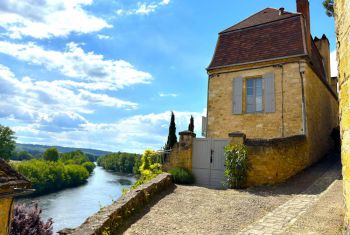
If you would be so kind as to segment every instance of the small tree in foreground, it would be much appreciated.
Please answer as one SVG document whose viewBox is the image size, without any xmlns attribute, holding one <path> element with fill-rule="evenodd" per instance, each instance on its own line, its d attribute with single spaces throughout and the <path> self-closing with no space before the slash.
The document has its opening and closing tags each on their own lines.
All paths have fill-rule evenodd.
<svg viewBox="0 0 350 235">
<path fill-rule="evenodd" d="M 13 131 L 8 127 L 7 127 L 0 125 L 0 158 L 7 160 L 11 157 L 13 152 L 15 148 L 15 143 L 16 145 L 14 134 L 16 133 Z"/>
<path fill-rule="evenodd" d="M 51 148 L 46 149 L 46 150 L 43 155 L 43 159 L 49 161 L 57 161 L 59 158 L 59 154 L 57 149 L 53 147 Z"/>
<path fill-rule="evenodd" d="M 169 131 L 167 143 L 165 149 L 168 150 L 173 148 L 173 147 L 177 142 L 176 130 L 175 117 L 174 113 L 172 111 L 171 115 L 171 119 L 169 129 Z"/>
<path fill-rule="evenodd" d="M 53 233 L 52 228 L 53 230 L 53 221 L 50 217 L 46 222 L 42 221 L 42 220 L 40 215 L 42 211 L 38 208 L 38 204 L 36 204 L 32 207 L 27 207 L 23 204 L 18 204 L 20 205 L 15 205 L 14 210 L 13 219 L 11 225 L 10 235 L 52 235 Z"/>
<path fill-rule="evenodd" d="M 191 114 L 190 123 L 188 129 L 188 131 L 194 132 L 194 119 L 192 115 Z"/>
</svg>

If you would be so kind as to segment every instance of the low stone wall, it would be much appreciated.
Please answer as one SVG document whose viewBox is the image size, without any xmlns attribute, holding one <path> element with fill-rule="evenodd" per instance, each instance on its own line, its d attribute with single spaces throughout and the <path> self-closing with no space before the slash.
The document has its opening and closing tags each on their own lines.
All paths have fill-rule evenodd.
<svg viewBox="0 0 350 235">
<path fill-rule="evenodd" d="M 308 158 L 307 141 L 305 136 L 302 135 L 298 136 L 294 136 L 286 138 L 266 140 L 253 140 L 247 139 L 245 142 L 248 148 L 248 155 L 251 166 L 251 169 L 248 173 L 248 177 L 247 182 L 248 186 L 253 186 L 267 184 L 275 184 L 283 181 L 296 174 L 308 166 L 312 164 L 311 159 Z"/>
<path fill-rule="evenodd" d="M 170 170 L 174 167 L 181 167 L 186 169 L 190 171 L 192 171 L 192 159 L 193 141 L 196 136 L 196 134 L 192 132 L 188 131 L 184 131 L 179 133 L 180 137 L 180 139 L 178 143 L 174 146 L 168 157 L 167 161 L 163 165 L 163 170 L 166 171 Z"/>
<path fill-rule="evenodd" d="M 141 209 L 155 197 L 159 193 L 169 188 L 173 185 L 170 174 L 165 173 L 158 176 L 147 183 L 142 185 L 123 196 L 117 201 L 113 203 L 113 204 L 102 209 L 98 212 L 87 219 L 82 225 L 75 229 L 65 229 L 57 232 L 62 235 L 90 235 L 119 234 L 131 216 Z"/>
</svg>

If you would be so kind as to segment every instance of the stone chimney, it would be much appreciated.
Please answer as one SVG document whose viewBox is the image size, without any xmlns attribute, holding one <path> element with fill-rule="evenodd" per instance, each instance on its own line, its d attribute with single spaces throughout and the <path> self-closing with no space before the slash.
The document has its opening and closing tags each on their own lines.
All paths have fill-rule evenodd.
<svg viewBox="0 0 350 235">
<path fill-rule="evenodd" d="M 322 61 L 324 66 L 327 79 L 327 80 L 331 85 L 332 80 L 331 79 L 331 75 L 330 56 L 330 46 L 329 41 L 325 34 L 324 33 L 321 39 L 315 37 L 314 41 L 322 57 Z"/>
<path fill-rule="evenodd" d="M 311 39 L 312 41 L 311 34 L 310 17 L 309 0 L 296 0 L 297 6 L 297 12 L 302 13 L 303 17 L 304 15 L 305 24 L 306 32 L 305 30 L 306 36 L 306 40 L 309 54 L 311 54 Z"/>
</svg>

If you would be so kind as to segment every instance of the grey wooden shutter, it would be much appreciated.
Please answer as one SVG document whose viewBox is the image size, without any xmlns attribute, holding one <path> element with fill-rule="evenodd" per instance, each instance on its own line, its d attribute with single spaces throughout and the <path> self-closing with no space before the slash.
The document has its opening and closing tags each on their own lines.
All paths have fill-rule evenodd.
<svg viewBox="0 0 350 235">
<path fill-rule="evenodd" d="M 243 79 L 240 77 L 233 79 L 233 114 L 242 114 L 242 95 L 243 83 Z"/>
<path fill-rule="evenodd" d="M 275 112 L 275 77 L 273 73 L 268 73 L 263 76 L 264 83 L 265 107 L 265 112 L 269 113 L 274 112 Z"/>
</svg>

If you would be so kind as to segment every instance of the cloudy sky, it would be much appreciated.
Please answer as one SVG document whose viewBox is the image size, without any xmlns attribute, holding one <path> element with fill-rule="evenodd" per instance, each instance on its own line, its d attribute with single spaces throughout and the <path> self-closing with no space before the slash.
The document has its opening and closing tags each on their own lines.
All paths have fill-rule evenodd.
<svg viewBox="0 0 350 235">
<path fill-rule="evenodd" d="M 176 113 L 177 131 L 186 129 L 191 114 L 195 117 L 196 133 L 201 134 L 201 116 L 206 113 L 207 77 L 205 69 L 209 63 L 215 47 L 218 32 L 269 6 L 277 8 L 283 6 L 290 11 L 295 11 L 295 2 L 279 0 L 247 0 L 239 2 L 230 0 L 211 1 L 187 0 L 10 0 L 0 0 L 0 123 L 16 130 L 17 142 L 103 149 L 101 150 L 140 152 L 147 148 L 159 149 L 166 140 L 171 109 Z M 320 1 L 311 0 L 311 8 L 312 34 L 320 37 L 324 32 L 329 37 L 333 51 L 335 51 L 334 21 L 325 15 Z M 331 56 L 335 61 L 335 52 Z"/>
</svg>

